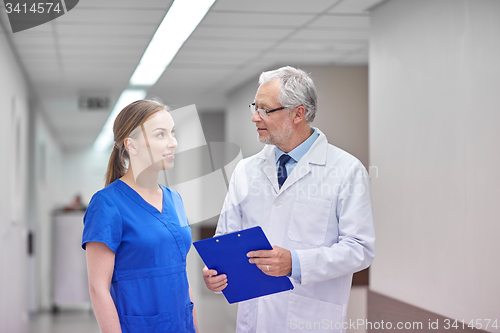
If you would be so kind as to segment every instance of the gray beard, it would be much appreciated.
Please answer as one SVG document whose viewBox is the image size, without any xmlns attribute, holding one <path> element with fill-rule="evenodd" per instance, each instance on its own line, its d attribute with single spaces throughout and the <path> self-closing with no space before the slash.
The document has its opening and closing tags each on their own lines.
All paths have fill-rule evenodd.
<svg viewBox="0 0 500 333">
<path fill-rule="evenodd" d="M 269 135 L 267 138 L 263 139 L 262 140 L 257 132 L 257 141 L 262 142 L 260 143 L 274 145 L 274 143 L 273 143 L 271 138 Z"/>
<path fill-rule="evenodd" d="M 258 133 L 257 134 L 257 140 L 262 143 L 267 144 L 274 145 L 279 147 L 280 143 L 284 143 L 290 140 L 293 135 L 292 128 L 290 123 L 285 123 L 282 128 L 280 132 L 276 133 L 275 134 L 274 136 L 270 135 L 266 138 L 261 140 Z"/>
</svg>

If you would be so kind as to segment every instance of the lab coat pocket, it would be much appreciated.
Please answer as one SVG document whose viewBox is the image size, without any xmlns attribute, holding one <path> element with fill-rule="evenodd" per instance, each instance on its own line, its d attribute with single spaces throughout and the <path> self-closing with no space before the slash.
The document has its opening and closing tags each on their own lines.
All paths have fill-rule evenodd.
<svg viewBox="0 0 500 333">
<path fill-rule="evenodd" d="M 342 332 L 342 322 L 343 306 L 298 295 L 291 293 L 289 298 L 287 316 L 286 332 Z"/>
<path fill-rule="evenodd" d="M 324 243 L 331 209 L 331 201 L 322 199 L 306 198 L 297 197 L 293 207 L 288 232 L 288 237 L 293 241 L 319 246 Z"/>
<path fill-rule="evenodd" d="M 148 316 L 144 316 L 120 315 L 120 321 L 122 328 L 122 332 L 130 332 L 153 333 L 168 332 L 171 327 L 171 318 L 170 313 L 166 312 L 158 315 Z"/>
</svg>

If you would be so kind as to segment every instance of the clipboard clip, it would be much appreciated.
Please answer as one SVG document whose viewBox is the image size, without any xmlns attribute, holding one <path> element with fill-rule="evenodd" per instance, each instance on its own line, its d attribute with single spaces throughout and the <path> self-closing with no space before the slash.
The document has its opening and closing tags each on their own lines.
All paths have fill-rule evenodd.
<svg viewBox="0 0 500 333">
<path fill-rule="evenodd" d="M 239 232 L 238 233 L 238 235 L 236 236 L 241 237 L 241 233 L 240 235 L 239 233 L 241 230 L 241 229 L 236 231 L 230 232 L 226 232 L 222 234 L 217 235 L 213 238 L 216 238 L 216 242 L 220 242 L 219 241 L 217 238 L 217 237 L 229 234 L 235 233 Z"/>
</svg>

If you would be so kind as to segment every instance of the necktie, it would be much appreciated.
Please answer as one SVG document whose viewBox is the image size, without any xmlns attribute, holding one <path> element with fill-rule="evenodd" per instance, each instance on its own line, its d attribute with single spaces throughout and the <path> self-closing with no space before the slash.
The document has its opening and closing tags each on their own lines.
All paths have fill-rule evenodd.
<svg viewBox="0 0 500 333">
<path fill-rule="evenodd" d="M 283 184 L 287 178 L 287 171 L 285 165 L 290 159 L 292 157 L 288 156 L 290 155 L 284 154 L 279 158 L 279 164 L 277 173 L 278 179 L 279 188 L 281 188 Z"/>
</svg>

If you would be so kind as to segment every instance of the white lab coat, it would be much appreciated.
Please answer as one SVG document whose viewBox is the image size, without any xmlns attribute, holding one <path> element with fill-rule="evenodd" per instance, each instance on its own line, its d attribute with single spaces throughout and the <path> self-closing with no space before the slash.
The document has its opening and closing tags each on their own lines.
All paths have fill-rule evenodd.
<svg viewBox="0 0 500 333">
<path fill-rule="evenodd" d="M 216 235 L 257 226 L 261 226 L 272 245 L 276 245 L 291 250 L 296 250 L 301 265 L 301 281 L 290 278 L 294 286 L 293 290 L 249 300 L 239 304 L 237 323 L 237 332 L 279 333 L 292 332 L 345 332 L 346 313 L 353 273 L 366 268 L 371 264 L 374 256 L 374 232 L 369 179 L 366 170 L 358 159 L 340 149 L 329 144 L 324 134 L 318 130 L 320 135 L 309 150 L 298 163 L 280 190 L 277 180 L 274 146 L 267 144 L 261 152 L 239 162 L 231 178 L 229 189 L 217 227 Z"/>
</svg>

